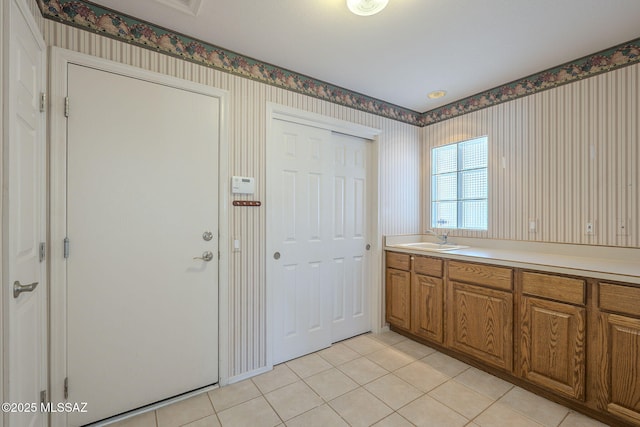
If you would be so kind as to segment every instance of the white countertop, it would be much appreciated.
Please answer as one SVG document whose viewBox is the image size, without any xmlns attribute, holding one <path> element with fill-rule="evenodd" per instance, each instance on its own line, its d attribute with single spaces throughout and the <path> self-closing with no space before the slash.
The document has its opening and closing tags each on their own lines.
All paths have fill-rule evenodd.
<svg viewBox="0 0 640 427">
<path fill-rule="evenodd" d="M 452 259 L 539 270 L 636 284 L 640 285 L 640 248 L 627 248 L 518 241 L 487 239 L 449 237 L 449 243 L 470 246 L 467 248 L 441 252 L 427 251 L 399 246 L 404 243 L 435 242 L 434 237 L 429 235 L 409 235 L 405 236 L 385 236 L 385 250 Z"/>
</svg>

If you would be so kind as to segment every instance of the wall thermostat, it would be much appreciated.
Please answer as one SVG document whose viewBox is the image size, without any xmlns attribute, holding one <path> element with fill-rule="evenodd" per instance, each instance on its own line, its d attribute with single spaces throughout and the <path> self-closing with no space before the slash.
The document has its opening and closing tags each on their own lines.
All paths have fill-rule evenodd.
<svg viewBox="0 0 640 427">
<path fill-rule="evenodd" d="M 255 191 L 255 178 L 251 177 L 233 176 L 231 184 L 232 184 L 232 194 L 253 194 Z"/>
</svg>

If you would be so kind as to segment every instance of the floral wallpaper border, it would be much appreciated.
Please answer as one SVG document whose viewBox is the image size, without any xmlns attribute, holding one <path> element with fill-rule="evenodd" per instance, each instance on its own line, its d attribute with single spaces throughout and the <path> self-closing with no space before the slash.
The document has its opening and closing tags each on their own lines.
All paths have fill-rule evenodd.
<svg viewBox="0 0 640 427">
<path fill-rule="evenodd" d="M 421 126 L 425 126 L 505 102 L 570 83 L 633 64 L 640 63 L 640 38 L 639 38 L 620 45 L 536 74 L 529 76 L 454 102 L 422 114 Z"/>
<path fill-rule="evenodd" d="M 422 127 L 498 104 L 636 63 L 640 62 L 640 38 L 609 49 L 451 103 L 427 112 L 421 113 L 392 104 L 244 56 L 109 9 L 97 5 L 85 0 L 36 0 L 44 17 L 53 20 L 207 66 L 233 74 L 388 118 Z"/>
<path fill-rule="evenodd" d="M 414 125 L 420 126 L 421 114 L 417 112 L 311 78 L 279 67 L 264 63 L 236 53 L 137 19 L 83 0 L 36 0 L 44 17 L 133 44 L 217 69 L 233 74 L 332 102 Z"/>
</svg>

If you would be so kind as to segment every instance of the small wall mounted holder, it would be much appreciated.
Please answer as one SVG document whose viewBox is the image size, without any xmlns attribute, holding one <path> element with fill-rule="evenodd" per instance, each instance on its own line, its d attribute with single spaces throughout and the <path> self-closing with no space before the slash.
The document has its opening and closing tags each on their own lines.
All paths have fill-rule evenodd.
<svg viewBox="0 0 640 427">
<path fill-rule="evenodd" d="M 260 207 L 262 202 L 258 201 L 248 201 L 240 200 L 236 200 L 232 202 L 233 206 L 250 207 Z"/>
</svg>

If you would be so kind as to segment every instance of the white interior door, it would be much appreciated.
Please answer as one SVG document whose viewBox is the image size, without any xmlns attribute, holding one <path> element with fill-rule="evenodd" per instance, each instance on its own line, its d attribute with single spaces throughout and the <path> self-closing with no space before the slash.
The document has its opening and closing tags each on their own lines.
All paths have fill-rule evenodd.
<svg viewBox="0 0 640 427">
<path fill-rule="evenodd" d="M 366 278 L 366 249 L 367 225 L 366 218 L 367 188 L 366 184 L 368 151 L 366 140 L 334 134 L 330 130 L 279 120 L 273 120 L 270 158 L 268 164 L 270 218 L 268 240 L 268 254 L 272 256 L 267 285 L 273 287 L 273 363 L 279 363 L 329 346 L 333 342 L 370 330 L 369 295 Z"/>
<path fill-rule="evenodd" d="M 6 271 L 2 272 L 9 311 L 9 335 L 6 349 L 8 357 L 8 393 L 4 397 L 6 402 L 37 404 L 36 412 L 15 412 L 7 414 L 9 426 L 46 426 L 48 414 L 40 412 L 39 404 L 42 392 L 47 390 L 47 326 L 46 307 L 47 289 L 45 263 L 40 258 L 40 244 L 45 242 L 45 204 L 46 200 L 45 183 L 45 137 L 44 116 L 40 111 L 40 96 L 44 89 L 44 65 L 45 46 L 25 6 L 11 0 L 9 5 L 10 11 L 10 51 L 8 84 L 8 137 L 5 176 L 8 186 L 3 189 L 4 206 L 8 208 L 8 221 L 3 225 L 7 246 Z M 24 291 L 16 294 L 13 290 Z"/>
<path fill-rule="evenodd" d="M 331 164 L 329 160 L 331 153 L 331 131 L 277 120 L 273 120 L 274 162 L 269 184 L 272 194 L 270 201 L 275 213 L 273 222 L 269 227 L 274 231 L 270 240 L 275 263 L 271 282 L 275 287 L 274 330 L 274 364 L 330 346 L 331 342 L 331 257 L 327 248 L 330 241 L 330 220 L 328 205 L 330 200 Z"/>
<path fill-rule="evenodd" d="M 68 120 L 67 207 L 67 235 L 69 242 L 67 265 L 67 353 L 69 402 L 87 402 L 88 413 L 69 413 L 69 425 L 82 425 L 215 383 L 218 379 L 218 152 L 220 106 L 218 98 L 73 64 L 68 65 L 68 93 L 71 113 Z"/>
<path fill-rule="evenodd" d="M 333 343 L 371 330 L 369 281 L 367 263 L 367 254 L 371 247 L 368 241 L 368 186 L 367 181 L 370 161 L 370 144 L 364 139 L 342 134 L 334 134 L 332 138 L 333 162 L 333 204 L 332 238 L 333 244 L 331 251 L 334 275 L 332 282 L 332 341 Z"/>
</svg>

